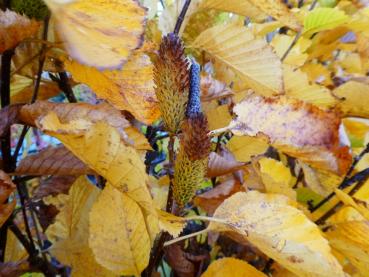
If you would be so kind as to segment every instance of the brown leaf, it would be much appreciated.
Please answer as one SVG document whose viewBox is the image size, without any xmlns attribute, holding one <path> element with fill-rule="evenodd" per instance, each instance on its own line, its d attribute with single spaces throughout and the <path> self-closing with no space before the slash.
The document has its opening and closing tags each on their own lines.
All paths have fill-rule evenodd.
<svg viewBox="0 0 369 277">
<path fill-rule="evenodd" d="M 176 272 L 177 276 L 182 277 L 191 277 L 195 275 L 195 269 L 194 264 L 187 259 L 185 253 L 181 248 L 182 247 L 178 244 L 174 244 L 169 246 L 164 249 L 167 260 L 168 263 L 175 272 Z"/>
<path fill-rule="evenodd" d="M 242 102 L 235 106 L 234 111 L 237 115 L 237 119 L 233 120 L 229 126 L 233 133 L 237 135 L 256 136 L 266 136 L 271 144 L 278 149 L 315 167 L 339 173 L 345 172 L 351 164 L 351 155 L 348 151 L 348 147 L 344 147 L 340 146 L 339 135 L 338 131 L 341 120 L 335 112 L 325 111 L 311 104 L 305 103 L 299 100 L 290 98 L 283 96 L 270 98 L 266 98 L 255 95 L 248 95 Z"/>
<path fill-rule="evenodd" d="M 228 96 L 233 95 L 233 92 L 226 84 L 211 77 L 211 75 L 207 75 L 205 76 L 201 76 L 201 100 L 204 101 L 210 101 L 216 99 L 223 98 Z"/>
<path fill-rule="evenodd" d="M 91 169 L 75 156 L 66 148 L 63 146 L 56 147 L 49 147 L 45 149 L 34 155 L 30 155 L 23 159 L 18 166 L 16 170 L 16 174 L 25 175 L 55 175 L 59 176 L 68 175 L 77 175 L 91 174 L 95 172 Z"/>
<path fill-rule="evenodd" d="M 28 261 L 26 259 L 16 262 L 11 262 L 1 263 L 0 261 L 0 276 L 3 277 L 15 277 L 23 275 L 25 273 L 30 270 Z"/>
<path fill-rule="evenodd" d="M 195 197 L 194 202 L 195 204 L 203 209 L 211 216 L 217 208 L 225 199 L 229 197 L 235 193 L 240 191 L 244 191 L 244 189 L 240 183 L 234 180 L 228 180 L 212 189 Z"/>
<path fill-rule="evenodd" d="M 16 204 L 16 200 L 14 198 L 12 202 L 6 203 L 7 200 L 10 195 L 14 190 L 16 186 L 14 184 L 6 173 L 0 170 L 0 227 L 6 221 L 12 212 Z"/>
<path fill-rule="evenodd" d="M 11 105 L 13 106 L 8 106 L 0 110 L 0 137 L 4 136 L 5 134 L 12 124 L 20 123 L 19 122 L 18 115 L 19 111 L 22 106 L 23 105 Z"/>
<path fill-rule="evenodd" d="M 55 222 L 55 218 L 59 212 L 58 208 L 54 205 L 53 204 L 47 205 L 42 201 L 39 201 L 37 207 L 36 213 L 38 218 L 38 220 L 44 232 L 45 232 L 48 226 Z"/>
<path fill-rule="evenodd" d="M 44 180 L 42 180 L 40 184 L 36 189 L 33 195 L 33 198 L 38 199 L 40 199 L 47 196 L 55 196 L 61 193 L 64 194 L 68 194 L 69 189 L 72 184 L 73 184 L 77 177 L 75 176 L 54 176 Z"/>
<path fill-rule="evenodd" d="M 130 123 L 126 119 L 120 112 L 105 102 L 97 105 L 93 105 L 85 103 L 53 103 L 45 101 L 37 101 L 36 103 L 23 106 L 20 112 L 19 117 L 24 123 L 32 126 L 36 125 L 38 119 L 53 111 L 62 123 L 66 123 L 75 120 L 83 120 L 92 123 L 103 121 L 118 130 L 122 138 L 127 142 L 130 140 L 124 130 L 125 128 L 130 127 Z"/>
<path fill-rule="evenodd" d="M 30 37 L 36 33 L 39 27 L 39 23 L 26 17 L 9 10 L 4 11 L 0 11 L 0 53 L 2 53 L 6 50 L 14 47 L 20 42 L 26 38 Z"/>
<path fill-rule="evenodd" d="M 209 158 L 207 176 L 211 178 L 211 177 L 215 177 L 227 174 L 232 173 L 242 168 L 245 164 L 245 163 L 240 162 L 236 161 L 234 157 L 230 155 L 226 156 L 220 155 L 215 152 L 211 152 L 209 156 Z"/>
</svg>

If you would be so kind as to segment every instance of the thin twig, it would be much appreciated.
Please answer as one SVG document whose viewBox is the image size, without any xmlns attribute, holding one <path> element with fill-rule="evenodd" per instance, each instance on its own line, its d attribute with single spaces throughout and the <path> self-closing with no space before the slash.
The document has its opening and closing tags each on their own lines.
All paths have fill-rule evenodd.
<svg viewBox="0 0 369 277">
<path fill-rule="evenodd" d="M 353 196 L 366 182 L 366 181 L 369 177 L 369 168 L 366 168 L 368 169 L 362 171 L 361 170 L 361 175 L 358 175 L 359 173 L 352 177 L 353 179 L 355 176 L 359 176 L 362 178 L 358 178 L 356 177 L 357 184 L 355 185 L 349 193 L 349 195 Z M 342 206 L 342 202 L 340 201 L 335 205 L 328 211 L 314 222 L 318 225 L 324 224 L 325 221 L 334 214 L 335 214 L 338 208 Z M 357 181 L 357 178 L 358 179 L 360 180 Z"/>
<path fill-rule="evenodd" d="M 47 48 L 45 44 L 43 44 L 41 48 L 41 52 L 40 54 L 38 68 L 37 77 L 35 82 L 34 89 L 31 101 L 31 103 L 34 103 L 37 99 L 40 85 L 41 81 L 41 76 L 43 71 L 43 67 L 45 62 L 46 56 L 46 50 Z M 47 17 L 44 21 L 43 39 L 46 40 L 47 40 L 48 29 L 49 23 L 49 18 Z"/>
<path fill-rule="evenodd" d="M 186 0 L 180 14 L 179 15 L 177 19 L 177 21 L 174 29 L 174 33 L 178 35 L 182 24 L 183 22 L 188 9 L 191 2 L 191 0 Z"/>
<path fill-rule="evenodd" d="M 286 59 L 288 55 L 291 51 L 298 41 L 302 34 L 302 32 L 301 30 L 297 32 L 292 42 L 283 55 L 281 59 L 281 61 L 284 61 Z M 309 11 L 313 10 L 315 7 L 317 3 L 317 0 L 314 0 L 314 1 L 309 8 Z"/>
<path fill-rule="evenodd" d="M 149 264 L 148 266 L 142 274 L 142 276 L 151 277 L 152 273 L 157 267 L 162 258 L 163 254 L 163 247 L 165 242 L 170 239 L 170 235 L 166 232 L 162 232 L 156 242 L 151 252 Z M 175 205 L 173 198 L 173 176 L 174 158 L 175 160 L 174 154 L 174 150 L 175 136 L 170 135 L 168 146 L 169 166 L 168 164 L 169 170 L 169 177 L 170 181 L 167 202 L 166 207 L 166 211 L 170 213 L 172 212 Z"/>
<path fill-rule="evenodd" d="M 66 97 L 70 103 L 76 103 L 77 101 L 77 100 L 71 87 L 69 81 L 69 79 L 66 72 L 64 71 L 59 73 L 59 78 L 60 82 L 58 82 L 59 87 L 64 93 Z"/>
<path fill-rule="evenodd" d="M 339 184 L 338 189 L 343 189 L 347 187 L 353 183 L 349 180 L 351 179 L 350 177 L 355 167 L 358 163 L 365 155 L 365 154 L 369 153 L 369 143 L 368 143 L 362 152 L 354 158 L 354 160 L 351 165 L 344 178 L 340 185 Z M 331 199 L 335 194 L 336 193 L 332 192 L 311 209 L 310 211 L 313 212 L 317 210 Z"/>
<path fill-rule="evenodd" d="M 10 105 L 10 82 L 11 60 L 14 53 L 14 49 L 11 49 L 4 52 L 1 57 L 0 82 L 0 87 L 1 109 L 9 105 Z M 1 139 L 1 150 L 3 162 L 3 169 L 5 172 L 9 172 L 13 171 L 13 166 L 11 162 L 11 131 L 10 126 L 5 132 L 4 136 Z M 7 237 L 8 221 L 6 221 L 0 229 L 0 262 L 4 261 Z"/>
</svg>

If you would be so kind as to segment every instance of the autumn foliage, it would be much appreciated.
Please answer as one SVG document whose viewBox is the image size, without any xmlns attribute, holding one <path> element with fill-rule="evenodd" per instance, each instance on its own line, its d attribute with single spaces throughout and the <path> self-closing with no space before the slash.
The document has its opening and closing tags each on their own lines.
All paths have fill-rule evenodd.
<svg viewBox="0 0 369 277">
<path fill-rule="evenodd" d="M 369 101 L 369 2 L 364 0 L 91 0 L 0 0 L 0 92 L 1 98 L 0 121 L 0 276 L 222 276 L 322 276 L 369 276 Z"/>
</svg>

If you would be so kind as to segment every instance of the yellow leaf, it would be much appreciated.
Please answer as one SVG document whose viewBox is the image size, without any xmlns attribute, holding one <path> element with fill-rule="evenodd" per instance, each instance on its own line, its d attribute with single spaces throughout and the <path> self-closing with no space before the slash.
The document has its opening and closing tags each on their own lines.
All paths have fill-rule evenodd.
<svg viewBox="0 0 369 277">
<path fill-rule="evenodd" d="M 308 78 L 311 83 L 318 83 L 327 86 L 333 85 L 330 74 L 331 74 L 330 70 L 325 66 L 320 63 L 306 63 L 301 69 L 303 72 L 307 74 Z"/>
<path fill-rule="evenodd" d="M 175 215 L 159 210 L 158 209 L 159 221 L 160 229 L 166 231 L 175 238 L 179 236 L 185 226 L 186 223 L 183 218 L 175 216 Z"/>
<path fill-rule="evenodd" d="M 135 52 L 129 59 L 122 70 L 108 71 L 101 72 L 94 68 L 80 64 L 75 61 L 65 61 L 66 68 L 72 75 L 75 80 L 88 85 L 95 92 L 97 96 L 106 100 L 119 110 L 127 110 L 133 114 L 137 119 L 149 125 L 160 116 L 157 100 L 154 90 L 153 75 L 153 66 L 148 56 L 139 52 Z"/>
<path fill-rule="evenodd" d="M 257 270 L 246 262 L 245 261 L 233 258 L 222 258 L 211 263 L 207 270 L 200 277 L 231 277 L 235 276 L 240 277 L 266 277 L 267 275 Z"/>
<path fill-rule="evenodd" d="M 289 201 L 287 197 L 275 194 L 263 194 L 256 191 L 251 191 L 247 193 L 240 192 L 235 194 L 223 202 L 218 208 L 214 214 L 215 219 L 224 221 L 227 225 L 216 222 L 211 222 L 208 228 L 209 230 L 230 231 L 236 232 L 244 237 L 267 255 L 298 276 L 345 276 L 340 265 L 331 253 L 328 242 L 322 235 L 318 227 L 307 218 L 302 211 L 295 208 L 293 202 Z"/>
<path fill-rule="evenodd" d="M 289 155 L 300 158 L 303 161 L 316 167 L 340 173 L 345 172 L 351 164 L 351 156 L 347 147 L 340 146 L 338 131 L 340 123 L 340 119 L 336 113 L 322 110 L 315 106 L 295 99 L 288 98 L 284 96 L 269 98 L 265 98 L 255 95 L 250 95 L 234 107 L 234 111 L 237 116 L 231 123 L 228 128 L 236 135 L 257 136 L 265 136 L 270 142 L 274 146 Z"/>
<path fill-rule="evenodd" d="M 0 53 L 2 53 L 6 50 L 13 48 L 19 43 L 26 38 L 30 37 L 35 34 L 36 34 L 39 28 L 40 24 L 36 21 L 32 19 L 32 20 L 15 12 L 8 10 L 4 11 L 0 11 L 0 19 L 1 17 L 0 26 Z"/>
<path fill-rule="evenodd" d="M 285 65 L 283 69 L 284 69 L 284 82 L 286 95 L 290 97 L 296 98 L 303 101 L 317 105 L 317 106 L 325 108 L 333 106 L 336 102 L 336 100 L 331 94 L 329 90 L 323 86 L 315 84 L 310 84 L 306 74 L 299 69 L 294 69 L 290 66 Z"/>
<path fill-rule="evenodd" d="M 282 91 L 282 75 L 281 62 L 272 49 L 263 39 L 256 39 L 250 29 L 234 24 L 227 24 L 225 25 L 219 25 L 208 29 L 201 33 L 192 44 L 192 47 L 198 49 L 205 51 L 225 66 L 229 66 L 246 84 L 260 94 L 271 95 Z"/>
<path fill-rule="evenodd" d="M 369 231 L 369 226 L 367 221 L 350 221 L 337 224 L 333 226 L 333 230 L 327 232 L 327 237 L 332 247 L 337 250 L 343 255 L 359 270 L 360 276 L 368 276 L 369 268 L 369 244 L 367 238 Z"/>
<path fill-rule="evenodd" d="M 119 109 L 125 109 L 132 113 L 137 119 L 147 124 L 150 124 L 159 118 L 160 114 L 158 103 L 154 90 L 153 71 L 153 65 L 148 56 L 139 52 L 135 52 L 130 58 L 121 71 L 115 71 L 105 72 L 106 76 L 116 84 L 119 88 L 119 92 L 125 99 L 127 103 L 127 107 L 116 105 L 112 100 L 111 103 Z M 109 101 L 109 97 L 105 99 Z"/>
<path fill-rule="evenodd" d="M 296 200 L 296 192 L 291 188 L 294 184 L 294 179 L 291 173 L 289 168 L 285 166 L 282 162 L 269 158 L 262 158 L 257 161 L 258 166 L 258 170 L 267 193 L 277 193 L 282 194 L 287 196 L 293 200 Z"/>
<path fill-rule="evenodd" d="M 45 2 L 51 10 L 57 19 L 57 28 L 60 34 L 66 43 L 66 47 L 71 57 L 84 64 L 102 69 L 113 69 L 120 68 L 127 60 L 132 50 L 138 48 L 142 43 L 142 38 L 144 30 L 145 9 L 138 4 L 138 2 L 131 0 L 91 0 L 69 1 L 62 3 L 56 0 L 45 0 Z"/>
<path fill-rule="evenodd" d="M 350 206 L 354 208 L 367 220 L 369 220 L 369 214 L 368 203 L 367 203 L 364 201 L 359 200 L 352 197 L 343 191 L 339 189 L 335 189 L 336 197 L 337 195 L 338 199 L 342 201 L 345 205 Z"/>
<path fill-rule="evenodd" d="M 259 21 L 263 20 L 266 16 L 266 14 L 264 13 L 258 8 L 248 1 L 230 0 L 226 1 L 220 0 L 203 0 L 200 5 L 200 9 L 214 9 L 222 11 L 230 12 L 236 14 L 249 17 L 254 20 Z"/>
<path fill-rule="evenodd" d="M 145 166 L 140 157 L 134 148 L 125 145 L 116 129 L 104 122 L 99 122 L 93 125 L 87 125 L 81 122 L 75 120 L 67 123 L 61 123 L 55 114 L 51 113 L 41 119 L 39 123 L 39 127 L 48 134 L 57 138 L 76 156 L 102 176 L 110 183 L 121 191 L 126 193 L 148 211 L 152 210 L 153 202 L 147 187 L 148 177 L 145 171 Z M 74 133 L 67 132 L 71 129 Z"/>
<path fill-rule="evenodd" d="M 213 130 L 217 129 L 222 128 L 228 125 L 232 119 L 232 118 L 229 111 L 228 105 L 223 105 L 215 108 L 207 112 L 206 114 L 208 121 L 209 126 L 209 130 Z"/>
<path fill-rule="evenodd" d="M 93 204 L 101 192 L 97 188 L 87 181 L 86 177 L 82 176 L 75 181 L 70 189 L 68 195 L 63 200 L 63 206 L 55 219 L 55 223 L 49 226 L 46 232 L 47 236 L 51 240 L 53 244 L 50 251 L 58 260 L 64 264 L 71 266 L 72 270 L 72 276 L 103 276 L 110 277 L 116 275 L 99 265 L 95 260 L 92 252 L 88 245 L 89 227 L 89 213 Z"/>
<path fill-rule="evenodd" d="M 34 89 L 33 80 L 29 78 L 17 74 L 12 77 L 11 83 L 11 104 L 20 103 L 24 103 L 29 102 L 32 98 L 33 91 Z M 41 82 L 38 93 L 38 100 L 44 100 L 52 97 L 58 95 L 61 91 L 57 84 L 53 82 Z"/>
<path fill-rule="evenodd" d="M 308 37 L 315 33 L 320 31 L 329 30 L 344 24 L 349 18 L 344 12 L 338 9 L 332 8 L 325 8 L 319 7 L 309 12 L 304 21 L 304 30 L 303 35 Z"/>
<path fill-rule="evenodd" d="M 269 15 L 281 22 L 290 28 L 294 30 L 298 31 L 301 29 L 301 25 L 297 18 L 290 11 L 287 7 L 282 1 L 278 0 L 247 0 L 264 12 Z"/>
<path fill-rule="evenodd" d="M 7 240 L 5 252 L 4 262 L 19 261 L 27 258 L 28 254 L 25 248 L 24 247 L 14 234 L 9 229 L 7 232 Z"/>
<path fill-rule="evenodd" d="M 331 190 L 327 188 L 322 184 L 321 183 L 314 169 L 309 166 L 303 162 L 299 161 L 299 165 L 300 165 L 304 175 L 304 179 L 306 183 L 307 187 L 311 188 L 314 192 L 318 193 L 319 195 L 326 196 L 331 192 Z"/>
<path fill-rule="evenodd" d="M 369 101 L 369 85 L 362 83 L 354 81 L 350 81 L 335 89 L 333 92 L 336 96 L 342 99 L 338 104 L 338 106 L 346 116 L 351 116 L 364 117 L 369 118 L 368 99 Z"/>
<path fill-rule="evenodd" d="M 129 197 L 126 194 L 119 191 L 108 183 L 97 200 L 92 206 L 90 214 L 90 231 L 89 244 L 98 262 L 118 275 L 133 275 L 137 276 L 142 272 L 149 262 L 150 250 L 150 238 L 147 232 L 144 218 L 139 206 Z"/>
<path fill-rule="evenodd" d="M 296 66 L 302 66 L 307 60 L 308 56 L 305 52 L 311 44 L 311 40 L 301 37 L 297 42 L 283 62 L 285 64 Z M 271 44 L 275 50 L 277 55 L 282 58 L 291 44 L 295 37 L 289 35 L 277 34 L 271 42 Z"/>
<path fill-rule="evenodd" d="M 249 162 L 251 159 L 251 157 L 257 155 L 265 153 L 268 147 L 268 144 L 262 138 L 243 136 L 245 137 L 241 137 L 233 136 L 227 145 L 229 149 L 233 154 L 238 161 L 245 162 Z"/>
</svg>

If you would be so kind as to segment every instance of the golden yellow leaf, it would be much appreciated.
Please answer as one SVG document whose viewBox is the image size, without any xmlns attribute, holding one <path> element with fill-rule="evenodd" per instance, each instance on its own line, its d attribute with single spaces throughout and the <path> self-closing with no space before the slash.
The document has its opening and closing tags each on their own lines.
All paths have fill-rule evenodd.
<svg viewBox="0 0 369 277">
<path fill-rule="evenodd" d="M 301 37 L 297 42 L 283 62 L 285 64 L 296 66 L 302 66 L 306 61 L 308 57 L 308 54 L 306 54 L 306 50 L 308 49 L 311 44 L 311 40 Z M 277 34 L 271 42 L 271 44 L 275 50 L 277 54 L 281 59 L 291 44 L 295 37 L 291 36 L 282 34 Z"/>
<path fill-rule="evenodd" d="M 99 72 L 96 68 L 83 65 L 75 61 L 65 61 L 66 68 L 72 75 L 75 80 L 88 85 L 95 92 L 97 96 L 106 100 L 119 110 L 127 110 L 133 114 L 137 119 L 149 125 L 160 116 L 157 99 L 154 91 L 153 74 L 153 66 L 148 56 L 139 51 L 133 53 L 125 65 L 121 70 Z"/>
<path fill-rule="evenodd" d="M 24 103 L 29 102 L 32 98 L 34 87 L 32 79 L 22 76 L 18 75 L 14 75 L 11 80 L 11 104 L 20 103 Z M 61 91 L 57 84 L 53 82 L 41 82 L 38 93 L 38 100 L 44 100 L 52 97 L 58 95 Z"/>
<path fill-rule="evenodd" d="M 350 206 L 354 208 L 367 220 L 369 220 L 369 214 L 368 203 L 364 201 L 362 201 L 352 197 L 343 191 L 339 189 L 335 189 L 335 193 L 339 200 L 343 202 L 345 205 Z"/>
<path fill-rule="evenodd" d="M 262 11 L 247 0 L 243 1 L 235 0 L 230 0 L 226 1 L 220 0 L 203 0 L 200 5 L 199 9 L 215 9 L 217 10 L 229 12 L 249 17 L 257 21 L 261 21 L 262 19 L 266 18 L 266 14 L 262 12 Z"/>
<path fill-rule="evenodd" d="M 30 37 L 35 34 L 36 34 L 40 25 L 37 21 L 33 20 L 9 10 L 4 11 L 0 11 L 0 53 L 3 53 L 4 51 L 15 47 L 15 46 L 26 38 Z"/>
<path fill-rule="evenodd" d="M 360 276 L 364 277 L 368 275 L 369 269 L 369 244 L 367 239 L 366 239 L 369 232 L 369 226 L 367 221 L 349 221 L 334 225 L 331 231 L 326 232 L 327 237 L 331 246 L 338 251 L 343 255 L 358 269 Z"/>
<path fill-rule="evenodd" d="M 334 112 L 324 111 L 313 105 L 294 99 L 288 98 L 284 96 L 271 98 L 265 98 L 255 95 L 250 95 L 234 107 L 234 111 L 237 116 L 231 123 L 228 128 L 236 135 L 257 136 L 266 136 L 272 145 L 284 152 L 316 167 L 340 173 L 345 172 L 351 164 L 351 156 L 347 147 L 340 146 L 338 131 L 340 122 L 340 118 Z"/>
<path fill-rule="evenodd" d="M 369 85 L 362 83 L 354 81 L 350 81 L 335 89 L 333 92 L 336 96 L 342 99 L 338 104 L 338 106 L 346 116 L 351 116 L 364 117 L 369 118 L 368 99 L 369 101 Z"/>
<path fill-rule="evenodd" d="M 166 231 L 175 238 L 179 236 L 185 226 L 186 223 L 183 218 L 175 216 L 175 215 L 159 210 L 158 209 L 159 223 L 160 229 Z"/>
<path fill-rule="evenodd" d="M 226 224 L 215 222 L 211 222 L 208 228 L 209 230 L 230 231 L 236 232 L 244 237 L 267 255 L 298 276 L 345 276 L 340 265 L 331 253 L 328 242 L 322 235 L 318 227 L 305 216 L 303 212 L 294 207 L 294 202 L 289 201 L 287 197 L 276 194 L 263 194 L 256 191 L 251 191 L 246 193 L 242 192 L 235 194 L 223 202 L 218 208 L 213 216 L 218 221 L 224 221 Z"/>
<path fill-rule="evenodd" d="M 301 69 L 303 72 L 307 74 L 308 78 L 311 83 L 316 83 L 321 84 L 327 86 L 333 85 L 333 83 L 331 77 L 331 73 L 328 67 L 320 63 L 306 63 Z"/>
<path fill-rule="evenodd" d="M 303 35 L 308 37 L 317 32 L 332 29 L 339 26 L 343 24 L 348 21 L 348 16 L 343 11 L 336 8 L 328 8 L 318 7 L 308 13 L 304 20 L 304 30 Z"/>
<path fill-rule="evenodd" d="M 51 10 L 57 19 L 57 28 L 60 35 L 66 43 L 66 47 L 71 57 L 84 64 L 102 69 L 113 69 L 120 68 L 127 60 L 132 50 L 141 46 L 143 38 L 145 15 L 145 9 L 140 6 L 138 2 L 131 0 L 91 0 L 69 1 L 45 0 L 45 2 Z M 105 13 L 109 11 L 108 15 Z"/>
<path fill-rule="evenodd" d="M 299 160 L 299 165 L 300 165 L 304 175 L 304 179 L 306 183 L 307 187 L 311 188 L 311 190 L 312 190 L 320 195 L 325 196 L 332 192 L 331 189 L 328 188 L 323 185 L 319 179 L 315 170 L 306 164 L 300 161 Z"/>
<path fill-rule="evenodd" d="M 267 150 L 268 146 L 267 142 L 261 138 L 244 136 L 244 137 L 233 136 L 227 145 L 229 149 L 233 154 L 238 161 L 245 162 L 249 162 L 251 159 L 251 157 L 256 155 L 263 154 Z"/>
<path fill-rule="evenodd" d="M 39 121 L 39 127 L 45 132 L 57 138 L 75 155 L 99 174 L 108 180 L 113 186 L 126 193 L 148 211 L 152 210 L 153 202 L 146 184 L 148 181 L 148 177 L 145 171 L 145 166 L 139 155 L 134 148 L 125 145 L 116 129 L 104 122 L 99 122 L 90 126 L 83 121 L 73 120 L 67 123 L 61 123 L 59 119 L 54 113 L 50 113 Z"/>
<path fill-rule="evenodd" d="M 270 95 L 282 92 L 282 70 L 280 60 L 272 50 L 272 48 L 262 39 L 256 39 L 251 30 L 239 25 L 233 24 L 220 25 L 210 28 L 201 33 L 192 44 L 193 48 L 199 49 L 209 53 L 212 57 L 221 62 L 223 66 L 228 66 L 250 87 L 260 94 Z"/>
<path fill-rule="evenodd" d="M 255 277 L 264 277 L 268 276 L 259 271 L 245 261 L 233 258 L 222 258 L 211 263 L 207 270 L 200 277 L 235 277 L 233 276 L 242 277 L 246 277 L 250 276 Z"/>
<path fill-rule="evenodd" d="M 230 114 L 228 105 L 223 105 L 215 108 L 207 112 L 206 114 L 208 121 L 209 126 L 209 130 L 213 130 L 221 128 L 228 126 L 232 118 Z"/>
<path fill-rule="evenodd" d="M 108 183 L 90 210 L 90 229 L 89 244 L 94 254 L 97 261 L 102 265 L 118 275 L 133 275 L 137 276 L 142 272 L 149 262 L 150 250 L 150 238 L 147 231 L 143 215 L 138 204 L 125 194 L 118 190 L 113 186 Z"/>
<path fill-rule="evenodd" d="M 269 158 L 263 158 L 257 160 L 257 167 L 263 183 L 265 187 L 266 192 L 271 193 L 277 193 L 282 194 L 287 196 L 293 200 L 296 200 L 296 192 L 291 188 L 294 184 L 294 179 L 291 173 L 289 168 L 285 166 L 282 162 Z"/>
<path fill-rule="evenodd" d="M 283 69 L 284 71 L 284 85 L 285 91 L 287 96 L 291 97 L 325 108 L 333 106 L 336 102 L 336 100 L 331 94 L 329 90 L 323 86 L 315 84 L 310 84 L 307 75 L 299 69 L 294 69 L 290 66 L 285 65 Z"/>
<path fill-rule="evenodd" d="M 18 261 L 24 259 L 26 259 L 28 254 L 26 250 L 21 243 L 13 233 L 9 230 L 8 229 L 7 236 L 7 240 L 5 252 L 4 262 Z"/>
<path fill-rule="evenodd" d="M 89 227 L 89 213 L 93 204 L 96 200 L 101 190 L 89 183 L 85 176 L 80 176 L 70 188 L 68 196 L 64 197 L 62 207 L 59 214 L 55 217 L 55 223 L 48 227 L 46 234 L 53 244 L 50 251 L 58 260 L 64 264 L 71 266 L 72 270 L 72 276 L 102 276 L 111 277 L 116 275 L 99 265 L 95 260 L 92 252 L 88 245 Z"/>
<path fill-rule="evenodd" d="M 294 30 L 299 31 L 302 27 L 300 23 L 293 13 L 289 11 L 287 7 L 282 1 L 278 0 L 247 0 L 264 12 L 269 15 L 281 22 L 290 28 Z"/>
<path fill-rule="evenodd" d="M 150 60 L 149 56 L 139 52 L 135 52 L 130 58 L 121 71 L 117 71 L 105 72 L 106 76 L 115 83 L 118 85 L 120 94 L 124 96 L 128 106 L 124 107 L 120 107 L 113 102 L 110 102 L 119 109 L 125 109 L 132 113 L 137 119 L 147 124 L 150 124 L 159 118 L 160 114 L 158 103 L 154 90 L 153 71 L 153 65 Z"/>
</svg>

